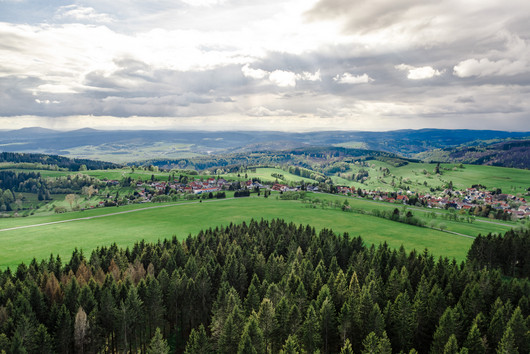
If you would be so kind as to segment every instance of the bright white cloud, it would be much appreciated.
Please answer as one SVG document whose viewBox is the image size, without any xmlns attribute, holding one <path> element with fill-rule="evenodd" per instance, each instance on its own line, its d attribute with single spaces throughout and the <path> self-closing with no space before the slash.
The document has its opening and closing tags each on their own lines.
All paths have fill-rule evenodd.
<svg viewBox="0 0 530 354">
<path fill-rule="evenodd" d="M 55 100 L 51 101 L 47 99 L 43 100 L 37 99 L 35 99 L 35 102 L 41 104 L 52 104 L 50 103 L 56 104 L 60 103 L 59 101 Z"/>
<path fill-rule="evenodd" d="M 262 79 L 266 77 L 269 73 L 266 71 L 259 69 L 251 69 L 247 63 L 246 65 L 242 67 L 243 76 L 255 79 Z"/>
<path fill-rule="evenodd" d="M 338 75 L 334 77 L 334 81 L 341 84 L 358 84 L 369 83 L 374 81 L 374 79 L 369 76 L 369 75 L 365 73 L 361 75 L 356 76 L 350 73 L 346 72 L 341 75 Z"/>
<path fill-rule="evenodd" d="M 307 81 L 319 81 L 323 80 L 321 78 L 320 70 L 318 70 L 314 73 L 308 72 L 304 72 L 301 74 L 296 75 L 297 79 Z"/>
<path fill-rule="evenodd" d="M 430 66 L 416 67 L 409 65 L 404 64 L 400 64 L 395 66 L 396 69 L 403 71 L 408 71 L 407 78 L 413 80 L 420 80 L 427 79 L 442 75 L 443 71 L 437 70 Z"/>
<path fill-rule="evenodd" d="M 241 69 L 244 76 L 255 79 L 263 79 L 268 77 L 269 81 L 278 86 L 283 87 L 296 87 L 297 80 L 306 81 L 321 81 L 320 69 L 313 73 L 304 71 L 300 75 L 290 71 L 277 70 L 270 72 L 260 69 L 252 69 L 247 63 Z"/>
<path fill-rule="evenodd" d="M 77 5 L 68 5 L 60 7 L 57 11 L 56 17 L 62 19 L 66 19 L 80 21 L 87 21 L 103 23 L 109 23 L 113 21 L 113 19 L 110 15 L 101 13 L 97 13 L 95 9 L 91 7 L 85 7 Z"/>
<path fill-rule="evenodd" d="M 269 74 L 269 80 L 278 86 L 283 87 L 292 87 L 296 86 L 296 79 L 297 75 L 295 73 L 287 71 L 279 70 L 275 70 Z"/>
<path fill-rule="evenodd" d="M 461 62 L 454 67 L 454 75 L 458 77 L 464 78 L 476 76 L 480 77 L 485 76 L 515 75 L 524 73 L 529 70 L 529 63 L 525 61 L 519 60 L 512 61 L 507 59 L 504 59 L 496 61 L 492 61 L 486 58 L 478 60 L 476 59 L 469 59 Z"/>
</svg>

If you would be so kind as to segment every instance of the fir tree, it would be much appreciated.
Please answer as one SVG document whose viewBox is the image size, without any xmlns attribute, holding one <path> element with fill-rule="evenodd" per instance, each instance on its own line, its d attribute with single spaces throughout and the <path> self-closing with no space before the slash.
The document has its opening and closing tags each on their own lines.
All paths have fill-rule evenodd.
<svg viewBox="0 0 530 354">
<path fill-rule="evenodd" d="M 210 346 L 209 340 L 204 327 L 202 323 L 198 329 L 192 329 L 191 333 L 188 340 L 185 350 L 185 354 L 207 354 L 212 352 Z"/>
<path fill-rule="evenodd" d="M 147 354 L 167 354 L 170 352 L 170 348 L 166 340 L 164 339 L 160 330 L 160 328 L 157 328 L 151 340 L 148 348 L 147 349 Z M 201 352 L 195 352 L 198 353 L 203 353 Z"/>
</svg>

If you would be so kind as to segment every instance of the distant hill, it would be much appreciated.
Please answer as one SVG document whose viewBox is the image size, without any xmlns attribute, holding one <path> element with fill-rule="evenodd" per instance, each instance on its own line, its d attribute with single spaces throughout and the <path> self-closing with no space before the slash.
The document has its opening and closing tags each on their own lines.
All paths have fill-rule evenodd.
<svg viewBox="0 0 530 354">
<path fill-rule="evenodd" d="M 459 162 L 463 163 L 487 165 L 529 169 L 530 167 L 530 140 L 510 140 L 499 142 L 481 142 L 472 146 L 461 146 L 453 148 L 437 149 L 416 155 L 418 159 L 445 162 Z"/>
<path fill-rule="evenodd" d="M 145 162 L 165 169 L 178 168 L 184 169 L 188 168 L 200 170 L 215 168 L 227 168 L 243 166 L 270 166 L 286 164 L 304 167 L 312 170 L 317 165 L 329 165 L 337 162 L 346 161 L 367 160 L 376 159 L 383 160 L 395 165 L 400 165 L 405 164 L 412 160 L 404 158 L 392 153 L 382 151 L 359 149 L 355 149 L 327 146 L 329 147 L 308 147 L 277 151 L 256 151 L 248 153 L 235 153 L 206 156 L 201 156 L 172 160 L 152 160 Z"/>
<path fill-rule="evenodd" d="M 62 156 L 31 153 L 0 152 L 0 163 L 29 164 L 39 164 L 43 165 L 56 166 L 59 168 L 64 168 L 70 171 L 79 171 L 82 165 L 88 170 L 118 168 L 120 165 L 108 162 L 90 160 L 86 159 L 72 159 Z"/>
<path fill-rule="evenodd" d="M 105 131 L 87 128 L 68 132 L 37 128 L 25 128 L 20 130 L 0 131 L 0 151 L 19 152 L 35 152 L 73 157 L 117 162 L 121 163 L 157 159 L 179 159 L 202 155 L 211 155 L 233 153 L 246 153 L 258 151 L 274 151 L 301 148 L 312 146 L 333 146 L 349 148 L 360 148 L 377 151 L 383 151 L 407 157 L 414 158 L 416 154 L 437 149 L 452 148 L 478 141 L 497 139 L 524 139 L 530 137 L 530 132 L 511 132 L 484 130 L 450 130 L 430 129 L 389 131 L 385 132 L 335 131 L 295 133 L 268 131 L 225 131 L 211 132 L 205 131 L 129 130 Z"/>
</svg>

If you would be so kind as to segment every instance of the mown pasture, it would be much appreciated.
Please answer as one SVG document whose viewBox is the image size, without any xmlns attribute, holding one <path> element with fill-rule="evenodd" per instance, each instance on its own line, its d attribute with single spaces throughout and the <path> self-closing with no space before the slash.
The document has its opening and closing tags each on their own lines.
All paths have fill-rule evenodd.
<svg viewBox="0 0 530 354">
<path fill-rule="evenodd" d="M 101 217 L 5 231 L 0 231 L 0 268 L 14 267 L 21 262 L 29 262 L 34 257 L 38 259 L 48 258 L 51 253 L 61 255 L 63 260 L 67 260 L 75 248 L 81 249 L 88 255 L 93 248 L 114 243 L 123 247 L 132 246 L 135 242 L 143 239 L 151 242 L 175 236 L 181 239 L 195 234 L 202 229 L 244 222 L 254 219 L 264 219 L 282 218 L 287 221 L 299 224 L 310 224 L 318 230 L 328 228 L 340 233 L 347 232 L 352 236 L 362 236 L 366 244 L 387 242 L 389 246 L 397 248 L 402 245 L 408 250 L 415 249 L 420 252 L 427 248 L 436 256 L 446 256 L 460 261 L 464 259 L 473 239 L 426 228 L 417 227 L 371 216 L 344 212 L 339 209 L 314 208 L 297 201 L 282 201 L 272 197 L 267 199 L 263 198 L 247 198 L 218 200 L 212 201 L 155 205 L 161 208 L 150 208 L 153 204 L 138 205 L 116 208 L 106 208 L 55 215 L 2 220 L 1 229 L 110 214 L 137 209 L 133 212 L 117 214 Z"/>
</svg>

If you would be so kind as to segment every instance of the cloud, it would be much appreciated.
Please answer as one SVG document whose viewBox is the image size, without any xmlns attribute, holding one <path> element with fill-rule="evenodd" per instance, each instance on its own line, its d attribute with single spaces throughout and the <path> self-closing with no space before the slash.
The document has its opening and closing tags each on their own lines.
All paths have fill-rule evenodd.
<svg viewBox="0 0 530 354">
<path fill-rule="evenodd" d="M 225 0 L 181 0 L 181 1 L 190 6 L 204 7 L 208 7 L 217 5 L 221 5 L 225 3 L 227 1 Z"/>
<path fill-rule="evenodd" d="M 441 76 L 444 71 L 437 70 L 430 66 L 416 67 L 409 65 L 404 64 L 400 64 L 395 66 L 395 68 L 401 71 L 408 71 L 407 78 L 413 80 L 420 80 L 432 78 L 436 76 Z"/>
<path fill-rule="evenodd" d="M 288 110 L 281 109 L 271 110 L 265 107 L 261 106 L 257 107 L 254 107 L 245 113 L 249 116 L 256 117 L 277 116 L 292 116 L 294 115 L 292 111 Z"/>
<path fill-rule="evenodd" d="M 474 96 L 460 96 L 455 99 L 455 103 L 474 103 L 475 101 L 476 100 L 472 97 Z"/>
<path fill-rule="evenodd" d="M 80 21 L 87 21 L 99 23 L 108 23 L 113 22 L 113 18 L 110 15 L 102 13 L 97 13 L 95 9 L 91 7 L 86 7 L 73 4 L 59 7 L 56 13 L 56 18 L 62 19 L 66 19 Z"/>
<path fill-rule="evenodd" d="M 321 78 L 320 70 L 318 70 L 314 73 L 308 72 L 304 72 L 301 74 L 296 75 L 297 79 L 307 81 L 319 81 L 323 80 Z"/>
<path fill-rule="evenodd" d="M 475 76 L 479 77 L 488 76 L 515 75 L 527 72 L 529 68 L 528 66 L 528 62 L 520 60 L 513 61 L 506 59 L 496 61 L 492 61 L 486 58 L 478 60 L 476 59 L 468 59 L 459 63 L 453 68 L 455 77 L 466 78 Z"/>
<path fill-rule="evenodd" d="M 60 102 L 56 100 L 52 101 L 46 99 L 46 100 L 35 99 L 35 103 L 36 102 L 40 104 L 52 104 L 50 103 L 56 104 L 60 103 Z"/>
<path fill-rule="evenodd" d="M 258 126 L 271 129 L 266 123 L 282 121 L 282 126 L 296 131 L 302 126 L 332 129 L 378 129 L 432 127 L 477 127 L 501 129 L 530 129 L 530 50 L 529 1 L 403 0 L 256 0 L 248 3 L 240 0 L 127 1 L 86 0 L 59 8 L 56 1 L 38 7 L 36 2 L 3 2 L 0 18 L 0 117 L 41 116 L 48 127 L 54 119 L 73 125 L 111 123 L 126 127 L 128 123 L 146 126 L 162 117 L 176 127 L 185 120 L 187 125 L 250 128 Z M 89 116 L 117 118 L 93 119 Z"/>
<path fill-rule="evenodd" d="M 332 79 L 340 84 L 356 84 L 369 83 L 375 81 L 368 74 L 364 73 L 365 74 L 355 76 L 347 72 L 346 72 L 339 76 L 339 74 Z"/>
<path fill-rule="evenodd" d="M 269 73 L 263 70 L 259 69 L 254 69 L 250 68 L 249 64 L 247 64 L 241 68 L 242 71 L 244 76 L 247 77 L 255 79 L 262 79 L 268 75 Z"/>
<path fill-rule="evenodd" d="M 296 86 L 296 80 L 297 76 L 295 73 L 287 71 L 279 70 L 275 70 L 269 74 L 269 80 L 275 84 L 280 87 L 292 87 Z"/>
<path fill-rule="evenodd" d="M 241 68 L 242 74 L 246 77 L 259 80 L 260 79 L 268 78 L 270 82 L 280 87 L 295 87 L 297 83 L 297 80 L 308 81 L 321 81 L 320 69 L 313 73 L 305 71 L 300 74 L 295 73 L 291 71 L 279 70 L 275 70 L 271 72 L 260 69 L 253 69 L 247 64 Z"/>
</svg>

